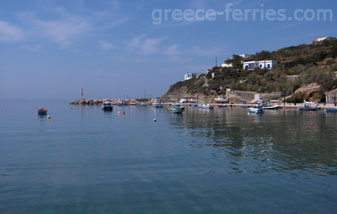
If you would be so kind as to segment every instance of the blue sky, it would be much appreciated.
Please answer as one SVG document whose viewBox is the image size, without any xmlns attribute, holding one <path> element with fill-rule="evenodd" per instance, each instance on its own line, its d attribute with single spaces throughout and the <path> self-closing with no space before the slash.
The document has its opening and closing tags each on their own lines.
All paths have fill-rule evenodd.
<svg viewBox="0 0 337 214">
<path fill-rule="evenodd" d="M 215 55 L 220 63 L 235 53 L 253 53 L 263 50 L 275 50 L 286 46 L 309 43 L 316 37 L 330 36 L 337 37 L 337 27 L 336 23 L 337 5 L 334 1 L 320 0 L 322 1 L 306 0 L 301 1 L 247 0 L 224 1 L 220 0 L 172 0 L 168 1 L 158 0 L 139 0 L 135 1 L 109 0 L 60 0 L 56 1 L 48 0 L 23 1 L 17 0 L 0 1 L 0 99 L 74 99 L 79 97 L 81 88 L 85 88 L 85 98 L 141 97 L 146 89 L 148 95 L 159 96 L 166 92 L 170 85 L 181 80 L 186 72 L 204 72 L 215 64 Z M 233 3 L 232 9 L 262 8 L 267 9 L 286 9 L 290 13 L 296 9 L 329 9 L 333 11 L 333 19 L 328 21 L 268 21 L 254 20 L 241 21 L 227 20 L 223 17 L 218 17 L 212 21 L 177 21 L 169 20 L 159 25 L 153 25 L 152 14 L 153 9 L 211 9 L 223 11 L 227 3 Z"/>
</svg>

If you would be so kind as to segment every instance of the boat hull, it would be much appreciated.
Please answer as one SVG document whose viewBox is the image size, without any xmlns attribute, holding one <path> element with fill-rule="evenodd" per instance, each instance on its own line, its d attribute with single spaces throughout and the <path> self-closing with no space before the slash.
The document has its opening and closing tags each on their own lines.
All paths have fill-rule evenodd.
<svg viewBox="0 0 337 214">
<path fill-rule="evenodd" d="M 337 109 L 324 109 L 324 112 L 329 113 L 337 113 Z"/>
<path fill-rule="evenodd" d="M 38 109 L 38 115 L 41 116 L 46 116 L 48 111 L 47 109 L 41 108 L 43 109 Z"/>
<path fill-rule="evenodd" d="M 177 114 L 182 114 L 184 110 L 183 108 L 178 107 L 174 107 L 170 109 L 169 109 L 172 113 Z"/>
<path fill-rule="evenodd" d="M 255 114 L 262 114 L 264 112 L 263 109 L 255 108 L 249 108 L 249 112 Z"/>
<path fill-rule="evenodd" d="M 113 107 L 112 106 L 110 107 L 102 107 L 102 110 L 105 111 L 113 111 Z"/>
<path fill-rule="evenodd" d="M 157 108 L 163 108 L 165 106 L 162 104 L 154 104 L 154 107 Z"/>
<path fill-rule="evenodd" d="M 301 107 L 297 109 L 300 111 L 319 111 L 322 109 L 318 107 L 317 108 L 315 107 L 311 108 L 305 107 Z"/>
<path fill-rule="evenodd" d="M 282 109 L 282 107 L 278 105 L 274 106 L 269 106 L 263 107 L 263 110 L 275 110 Z"/>
</svg>

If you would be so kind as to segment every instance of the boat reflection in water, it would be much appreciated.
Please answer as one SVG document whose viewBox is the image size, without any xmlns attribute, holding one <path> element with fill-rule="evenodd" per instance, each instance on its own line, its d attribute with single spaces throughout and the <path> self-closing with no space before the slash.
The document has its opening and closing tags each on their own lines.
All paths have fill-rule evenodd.
<svg viewBox="0 0 337 214">
<path fill-rule="evenodd" d="M 184 116 L 181 120 L 171 119 L 171 123 L 176 128 L 180 130 L 184 130 L 184 134 L 200 140 L 195 140 L 189 145 L 196 148 L 211 147 L 215 149 L 210 151 L 223 163 L 231 164 L 233 167 L 225 167 L 218 164 L 218 170 L 224 170 L 238 172 L 252 172 L 256 173 L 286 171 L 298 173 L 298 170 L 317 170 L 317 174 L 321 175 L 328 174 L 337 174 L 336 169 L 329 167 L 335 165 L 337 146 L 336 142 L 337 136 L 337 131 L 331 132 L 331 130 L 336 130 L 336 118 L 324 117 L 324 113 L 319 112 L 314 114 L 301 114 L 297 111 L 288 111 L 284 116 L 281 112 L 278 114 L 266 112 L 262 115 L 247 115 L 247 111 L 240 108 L 226 109 L 218 109 L 214 111 L 198 111 L 194 107 L 185 112 Z"/>
</svg>

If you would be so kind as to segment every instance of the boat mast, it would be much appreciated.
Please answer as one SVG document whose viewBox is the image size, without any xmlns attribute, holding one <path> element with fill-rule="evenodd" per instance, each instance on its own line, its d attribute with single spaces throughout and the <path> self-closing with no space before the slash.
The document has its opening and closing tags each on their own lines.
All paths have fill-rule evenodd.
<svg viewBox="0 0 337 214">
<path fill-rule="evenodd" d="M 80 99 L 82 101 L 84 96 L 83 87 L 81 90 L 81 94 Z"/>
</svg>

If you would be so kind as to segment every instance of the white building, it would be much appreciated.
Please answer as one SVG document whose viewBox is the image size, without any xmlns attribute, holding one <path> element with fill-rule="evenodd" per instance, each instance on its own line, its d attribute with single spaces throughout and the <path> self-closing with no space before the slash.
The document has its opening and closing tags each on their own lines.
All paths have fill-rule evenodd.
<svg viewBox="0 0 337 214">
<path fill-rule="evenodd" d="M 266 68 L 270 70 L 271 69 L 276 65 L 277 65 L 277 61 L 275 60 L 265 60 L 261 61 L 252 61 L 244 62 L 243 64 L 243 68 L 247 70 L 255 70 L 257 68 L 263 69 Z"/>
<path fill-rule="evenodd" d="M 244 59 L 246 59 L 252 56 L 252 54 L 240 54 L 239 56 L 243 58 Z"/>
<path fill-rule="evenodd" d="M 200 74 L 196 73 L 186 73 L 184 76 L 184 80 L 187 81 L 185 80 L 189 80 L 193 78 L 199 78 L 200 76 Z"/>
<path fill-rule="evenodd" d="M 233 67 L 232 63 L 225 63 L 221 65 L 223 66 L 221 67 L 225 68 L 229 68 Z"/>
<path fill-rule="evenodd" d="M 317 38 L 312 42 L 315 44 L 321 43 L 322 42 L 327 39 L 328 39 L 328 37 L 324 37 L 322 38 Z"/>
</svg>

